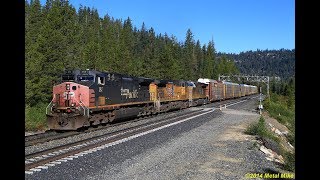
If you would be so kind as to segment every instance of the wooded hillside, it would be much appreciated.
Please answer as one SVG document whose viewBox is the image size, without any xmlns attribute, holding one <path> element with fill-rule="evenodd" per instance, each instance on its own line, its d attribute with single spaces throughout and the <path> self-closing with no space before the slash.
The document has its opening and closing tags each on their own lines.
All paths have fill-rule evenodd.
<svg viewBox="0 0 320 180">
<path fill-rule="evenodd" d="M 291 77 L 295 75 L 295 49 L 290 50 L 286 49 L 282 49 L 278 50 L 262 50 L 250 51 L 242 52 L 238 54 L 224 53 L 217 53 L 217 57 L 221 56 L 225 56 L 230 59 L 231 59 L 235 62 L 241 73 L 249 75 L 260 75 L 277 76 L 282 79 L 287 80 Z"/>
<path fill-rule="evenodd" d="M 209 78 L 217 78 L 219 73 L 237 73 L 238 71 L 236 67 L 232 61 L 228 61 L 225 57 L 217 60 L 214 42 L 210 41 L 206 44 L 201 44 L 199 40 L 195 40 L 191 29 L 187 30 L 185 39 L 182 43 L 173 35 L 157 33 L 152 27 L 148 28 L 144 23 L 139 27 L 134 27 L 130 18 L 124 20 L 120 19 L 115 19 L 111 16 L 107 14 L 102 16 L 99 15 L 97 9 L 80 6 L 77 11 L 67 0 L 47 0 L 44 6 L 41 5 L 39 0 L 25 1 L 25 52 L 26 104 L 32 106 L 40 102 L 48 103 L 51 99 L 52 83 L 58 80 L 61 73 L 68 68 L 94 69 L 102 71 L 108 71 L 132 75 L 162 79 L 173 79 L 196 80 L 200 77 Z"/>
</svg>

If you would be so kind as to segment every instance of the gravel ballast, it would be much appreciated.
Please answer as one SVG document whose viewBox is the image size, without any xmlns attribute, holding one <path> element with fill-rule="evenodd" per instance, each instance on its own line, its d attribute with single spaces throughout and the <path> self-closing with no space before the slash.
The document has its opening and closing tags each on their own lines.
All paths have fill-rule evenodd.
<svg viewBox="0 0 320 180">
<path fill-rule="evenodd" d="M 212 113 L 192 119 L 187 121 L 128 141 L 72 160 L 47 169 L 44 169 L 31 175 L 26 175 L 26 179 L 231 179 L 248 179 L 244 176 L 248 173 L 254 173 L 277 172 L 278 170 L 274 163 L 265 159 L 266 155 L 253 145 L 255 140 L 253 136 L 242 134 L 248 124 L 259 120 L 259 115 L 254 110 L 256 101 L 252 100 L 244 102 L 246 110 L 239 110 L 241 106 L 240 104 L 234 106 L 237 110 L 229 108 L 221 110 L 217 109 Z"/>
<path fill-rule="evenodd" d="M 223 110 L 224 114 L 220 117 L 214 119 L 203 124 L 199 127 L 184 133 L 159 147 L 150 149 L 143 153 L 114 166 L 102 169 L 93 176 L 88 176 L 82 179 L 104 179 L 108 178 L 113 179 L 231 179 L 245 179 L 246 173 L 262 173 L 272 170 L 276 171 L 277 169 L 273 163 L 265 159 L 264 154 L 257 149 L 253 148 L 252 137 L 240 134 L 245 128 L 240 124 L 244 121 L 255 121 L 259 116 L 253 113 L 230 110 Z"/>
</svg>

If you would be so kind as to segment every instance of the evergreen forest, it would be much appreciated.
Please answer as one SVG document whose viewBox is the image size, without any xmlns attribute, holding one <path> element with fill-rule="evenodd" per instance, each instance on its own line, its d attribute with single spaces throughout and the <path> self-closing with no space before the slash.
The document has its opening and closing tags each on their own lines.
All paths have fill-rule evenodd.
<svg viewBox="0 0 320 180">
<path fill-rule="evenodd" d="M 25 76 L 26 90 L 25 103 L 31 106 L 38 104 L 40 102 L 49 102 L 51 97 L 51 93 L 52 84 L 59 80 L 59 75 L 66 69 L 72 69 L 76 68 L 85 69 L 91 69 L 121 73 L 130 75 L 162 79 L 173 79 L 196 80 L 200 77 L 213 78 L 217 79 L 220 73 L 228 74 L 233 73 L 238 73 L 238 69 L 233 62 L 228 60 L 224 57 L 218 60 L 216 58 L 216 52 L 214 42 L 210 41 L 206 44 L 201 44 L 199 40 L 195 40 L 191 29 L 187 30 L 184 42 L 179 42 L 174 35 L 156 33 L 153 28 L 147 28 L 144 23 L 139 27 L 133 26 L 132 21 L 129 17 L 125 20 L 119 19 L 115 19 L 107 14 L 101 18 L 96 9 L 82 6 L 77 10 L 66 0 L 49 0 L 42 6 L 39 0 L 25 1 Z"/>
<path fill-rule="evenodd" d="M 278 77 L 288 82 L 291 77 L 295 76 L 295 49 L 289 50 L 290 49 L 270 50 L 261 50 L 257 49 L 256 51 L 252 51 L 240 52 L 239 54 L 229 53 L 217 53 L 217 57 L 225 56 L 234 62 L 239 70 L 242 74 L 253 75 L 260 75 L 274 77 Z"/>
<path fill-rule="evenodd" d="M 173 35 L 157 33 L 155 29 L 143 23 L 138 27 L 134 26 L 130 17 L 123 19 L 116 19 L 108 14 L 99 14 L 97 9 L 83 6 L 76 9 L 66 0 L 48 0 L 42 5 L 39 0 L 25 0 L 25 93 L 26 115 L 26 125 L 43 121 L 43 109 L 52 99 L 52 86 L 59 81 L 61 73 L 66 69 L 92 69 L 126 74 L 136 76 L 160 79 L 187 80 L 195 81 L 199 78 L 209 78 L 218 79 L 219 74 L 236 74 L 243 73 L 248 74 L 275 75 L 283 77 L 294 76 L 294 50 L 280 50 L 250 51 L 237 54 L 221 53 L 216 51 L 214 41 L 202 42 L 194 39 L 194 35 L 190 27 L 185 34 L 185 39 L 179 40 Z M 29 118 L 34 120 L 28 122 Z"/>
</svg>

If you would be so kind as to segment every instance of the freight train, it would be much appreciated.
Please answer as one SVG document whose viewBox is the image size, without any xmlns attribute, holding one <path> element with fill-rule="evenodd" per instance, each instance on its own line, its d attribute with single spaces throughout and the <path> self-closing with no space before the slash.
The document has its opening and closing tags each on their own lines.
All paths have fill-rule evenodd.
<svg viewBox="0 0 320 180">
<path fill-rule="evenodd" d="M 123 74 L 97 71 L 95 70 L 67 70 L 61 76 L 61 82 L 53 87 L 53 99 L 46 108 L 47 122 L 49 129 L 56 130 L 75 130 L 91 126 L 113 122 L 125 118 L 129 118 L 145 116 L 173 110 L 188 108 L 188 107 L 202 105 L 216 101 L 246 96 L 258 93 L 257 86 L 227 82 L 201 78 L 196 82 L 180 80 L 160 80 L 142 77 L 136 77 Z"/>
</svg>

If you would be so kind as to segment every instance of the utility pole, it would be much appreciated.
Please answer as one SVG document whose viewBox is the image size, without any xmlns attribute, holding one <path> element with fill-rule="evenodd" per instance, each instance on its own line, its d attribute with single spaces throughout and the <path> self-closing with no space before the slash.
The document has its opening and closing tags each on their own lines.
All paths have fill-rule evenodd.
<svg viewBox="0 0 320 180">
<path fill-rule="evenodd" d="M 260 104 L 259 102 L 259 108 L 258 106 L 259 110 L 259 113 L 261 116 L 263 107 L 262 102 L 262 88 L 260 85 L 260 95 L 259 100 Z"/>
<path fill-rule="evenodd" d="M 268 75 L 268 77 L 267 80 L 268 78 L 267 85 L 267 95 L 269 99 L 270 102 L 270 96 L 269 89 L 269 85 L 270 79 Z"/>
</svg>

